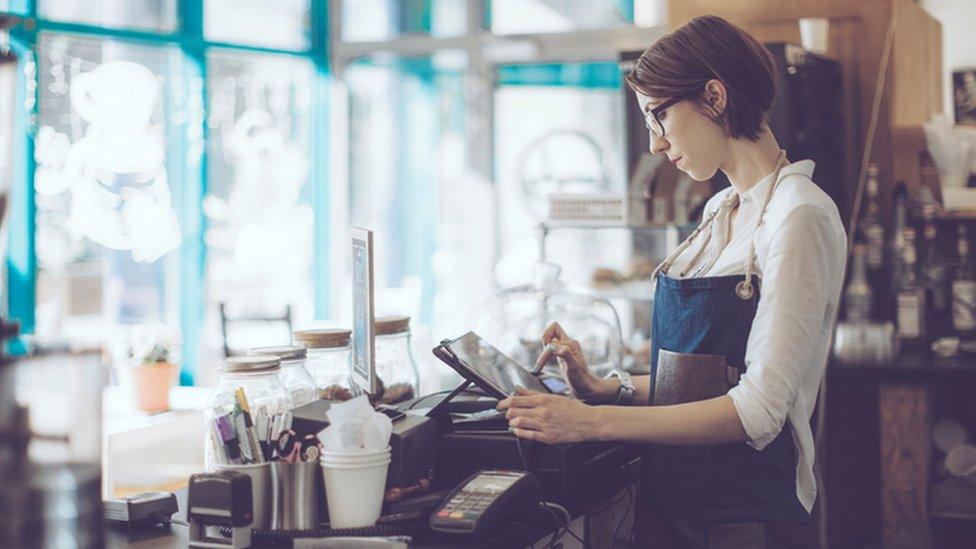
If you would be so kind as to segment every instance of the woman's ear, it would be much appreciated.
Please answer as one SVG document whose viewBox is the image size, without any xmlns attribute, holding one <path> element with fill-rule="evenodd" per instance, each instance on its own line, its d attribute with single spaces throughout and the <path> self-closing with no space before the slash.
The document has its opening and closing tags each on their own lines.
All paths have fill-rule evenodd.
<svg viewBox="0 0 976 549">
<path fill-rule="evenodd" d="M 703 95 L 704 102 L 708 109 L 717 117 L 723 114 L 727 106 L 727 89 L 723 82 L 716 79 L 711 79 L 705 85 Z"/>
</svg>

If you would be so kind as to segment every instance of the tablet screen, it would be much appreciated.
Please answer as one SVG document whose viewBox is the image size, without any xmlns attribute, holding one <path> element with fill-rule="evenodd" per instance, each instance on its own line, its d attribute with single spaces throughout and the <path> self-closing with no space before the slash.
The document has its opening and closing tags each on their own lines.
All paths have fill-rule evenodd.
<svg viewBox="0 0 976 549">
<path fill-rule="evenodd" d="M 543 393 L 551 392 L 532 374 L 492 346 L 473 332 L 468 333 L 449 344 L 449 348 L 458 358 L 462 362 L 486 381 L 505 394 L 509 395 L 515 392 L 517 386 Z"/>
</svg>

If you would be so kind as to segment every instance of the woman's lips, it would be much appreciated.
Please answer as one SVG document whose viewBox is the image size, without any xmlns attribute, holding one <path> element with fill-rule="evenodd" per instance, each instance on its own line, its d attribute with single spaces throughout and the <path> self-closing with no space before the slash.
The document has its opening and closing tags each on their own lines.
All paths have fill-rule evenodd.
<svg viewBox="0 0 976 549">
<path fill-rule="evenodd" d="M 683 158 L 681 157 L 680 156 L 673 159 L 672 158 L 672 163 L 677 166 L 680 161 Z"/>
</svg>

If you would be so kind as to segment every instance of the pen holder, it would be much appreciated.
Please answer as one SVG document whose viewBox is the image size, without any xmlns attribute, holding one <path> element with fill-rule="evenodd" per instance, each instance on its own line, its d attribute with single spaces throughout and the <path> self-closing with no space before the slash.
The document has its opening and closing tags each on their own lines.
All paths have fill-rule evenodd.
<svg viewBox="0 0 976 549">
<path fill-rule="evenodd" d="M 314 529 L 319 527 L 319 491 L 322 484 L 322 472 L 318 461 L 289 463 L 285 462 L 274 462 L 270 463 L 272 500 L 271 511 L 271 529 L 278 530 Z"/>
<path fill-rule="evenodd" d="M 216 470 L 228 470 L 246 474 L 251 478 L 252 504 L 253 519 L 251 525 L 252 529 L 265 529 L 270 526 L 271 512 L 271 463 L 267 462 L 260 464 L 237 465 L 231 464 L 216 464 Z"/>
</svg>

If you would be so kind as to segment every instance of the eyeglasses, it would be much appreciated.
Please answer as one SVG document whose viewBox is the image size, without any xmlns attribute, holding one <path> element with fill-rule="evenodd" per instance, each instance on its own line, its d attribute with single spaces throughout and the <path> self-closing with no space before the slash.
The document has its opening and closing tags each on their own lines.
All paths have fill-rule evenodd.
<svg viewBox="0 0 976 549">
<path fill-rule="evenodd" d="M 663 138 L 665 134 L 665 129 L 659 115 L 672 106 L 684 100 L 697 95 L 701 93 L 701 88 L 696 90 L 675 96 L 665 101 L 659 105 L 644 113 L 646 128 L 658 138 Z"/>
</svg>

